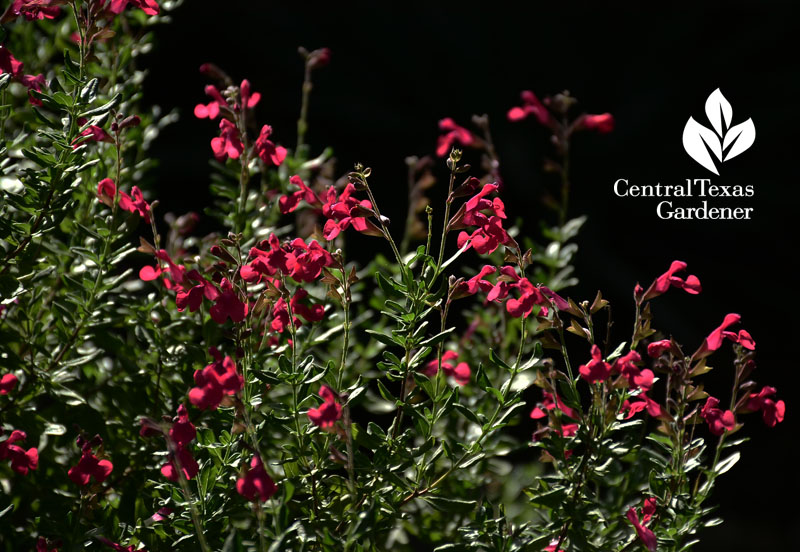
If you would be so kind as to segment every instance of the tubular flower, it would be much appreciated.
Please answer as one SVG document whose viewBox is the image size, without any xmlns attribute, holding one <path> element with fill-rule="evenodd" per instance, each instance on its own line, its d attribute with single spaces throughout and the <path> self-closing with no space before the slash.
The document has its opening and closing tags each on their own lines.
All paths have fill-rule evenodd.
<svg viewBox="0 0 800 552">
<path fill-rule="evenodd" d="M 327 240 L 332 240 L 341 232 L 351 226 L 356 230 L 362 233 L 373 236 L 383 236 L 382 231 L 363 214 L 372 211 L 372 203 L 368 200 L 360 201 L 352 197 L 356 190 L 352 183 L 348 183 L 337 198 L 335 186 L 330 186 L 326 195 L 326 200 L 322 206 L 323 215 L 328 219 L 323 227 L 323 237 Z"/>
<path fill-rule="evenodd" d="M 281 245 L 276 235 L 272 234 L 268 240 L 264 240 L 255 247 L 251 248 L 249 256 L 253 260 L 241 268 L 241 275 L 247 282 L 258 282 L 263 276 L 272 277 L 279 271 L 297 281 L 309 283 L 315 280 L 320 276 L 323 267 L 330 266 L 335 262 L 331 254 L 313 239 L 308 243 L 298 238 L 287 244 Z"/>
<path fill-rule="evenodd" d="M 512 107 L 508 112 L 507 116 L 510 121 L 514 122 L 522 120 L 526 118 L 530 115 L 534 116 L 541 125 L 549 127 L 553 125 L 553 120 L 549 112 L 546 108 L 539 100 L 532 91 L 527 90 L 520 93 L 523 104 L 521 107 Z"/>
<path fill-rule="evenodd" d="M 645 292 L 642 301 L 646 301 L 654 298 L 664 293 L 671 287 L 682 289 L 691 294 L 699 294 L 701 290 L 701 285 L 699 279 L 693 275 L 689 275 L 685 280 L 675 275 L 675 273 L 686 269 L 686 263 L 678 260 L 672 262 L 669 270 L 657 278 L 649 287 Z"/>
<path fill-rule="evenodd" d="M 18 379 L 16 375 L 12 373 L 8 373 L 3 375 L 0 379 L 0 395 L 8 395 L 15 388 L 18 383 Z"/>
<path fill-rule="evenodd" d="M 745 330 L 741 330 L 737 333 L 726 330 L 731 326 L 738 323 L 741 319 L 739 314 L 731 313 L 725 316 L 722 324 L 710 333 L 701 346 L 692 356 L 693 361 L 699 360 L 711 354 L 720 348 L 725 339 L 732 341 L 751 351 L 755 349 L 755 342 L 749 333 Z"/>
<path fill-rule="evenodd" d="M 221 110 L 228 109 L 228 103 L 214 85 L 207 85 L 205 88 L 205 93 L 213 100 L 207 104 L 197 104 L 194 109 L 194 115 L 198 118 L 207 118 L 212 120 L 219 116 Z"/>
<path fill-rule="evenodd" d="M 37 99 L 31 94 L 31 90 L 40 91 L 46 84 L 44 75 L 29 75 L 23 73 L 24 64 L 16 59 L 6 47 L 0 45 L 0 74 L 9 74 L 11 78 L 24 85 L 29 91 L 29 103 L 36 106 L 42 106 L 41 101 Z"/>
<path fill-rule="evenodd" d="M 216 348 L 212 348 L 208 351 L 214 357 L 214 361 L 201 370 L 196 370 L 194 374 L 195 387 L 190 390 L 189 395 L 190 402 L 197 407 L 204 410 L 216 410 L 225 397 L 233 395 L 243 388 L 244 382 L 242 376 L 238 374 L 236 364 L 229 356 L 222 357 L 221 353 Z"/>
<path fill-rule="evenodd" d="M 92 443 L 95 442 L 102 444 L 102 440 L 97 437 L 91 441 L 87 441 L 79 436 L 78 443 L 82 450 L 82 455 L 77 465 L 73 467 L 68 471 L 68 475 L 71 480 L 78 485 L 85 486 L 89 484 L 92 476 L 97 483 L 102 483 L 109 476 L 113 469 L 113 464 L 108 460 L 99 458 L 92 453 Z"/>
<path fill-rule="evenodd" d="M 442 370 L 446 375 L 454 378 L 459 385 L 466 385 L 469 381 L 471 374 L 471 370 L 469 366 L 466 362 L 461 362 L 454 366 L 452 362 L 459 356 L 457 352 L 449 350 L 443 353 L 441 366 Z M 423 373 L 429 377 L 434 377 L 438 371 L 439 363 L 438 359 L 434 359 L 426 364 Z"/>
<path fill-rule="evenodd" d="M 745 405 L 745 411 L 761 411 L 764 422 L 768 427 L 773 427 L 778 423 L 784 421 L 785 411 L 785 404 L 783 400 L 774 401 L 772 397 L 776 394 L 776 389 L 769 386 L 764 386 L 759 393 L 751 393 L 749 396 Z"/>
<path fill-rule="evenodd" d="M 113 140 L 104 129 L 96 125 L 90 125 L 81 132 L 79 136 L 73 141 L 72 146 L 74 149 L 85 143 L 94 142 L 104 142 L 113 143 Z M 88 122 L 85 118 L 78 118 L 78 124 L 81 128 Z"/>
<path fill-rule="evenodd" d="M 590 115 L 583 115 L 575 122 L 574 127 L 575 130 L 593 130 L 603 134 L 612 132 L 615 125 L 614 117 L 609 113 L 602 113 L 604 114 Z"/>
<path fill-rule="evenodd" d="M 223 278 L 220 284 L 220 291 L 214 300 L 214 305 L 209 309 L 209 313 L 214 321 L 220 324 L 224 324 L 229 317 L 235 323 L 239 323 L 243 321 L 248 313 L 248 305 L 240 300 L 230 281 L 226 278 Z"/>
<path fill-rule="evenodd" d="M 137 214 L 144 219 L 146 223 L 150 224 L 150 205 L 146 202 L 140 189 L 136 185 L 131 188 L 131 196 L 122 191 L 117 191 L 114 181 L 110 178 L 105 178 L 98 183 L 97 194 L 98 200 L 109 207 L 113 207 L 115 195 L 119 195 L 118 205 L 120 209 L 132 213 Z"/>
<path fill-rule="evenodd" d="M 439 130 L 446 132 L 438 137 L 436 152 L 437 156 L 442 157 L 449 153 L 454 143 L 459 143 L 465 146 L 469 146 L 473 144 L 475 139 L 471 132 L 464 128 L 456 124 L 452 118 L 444 118 L 439 121 Z"/>
<path fill-rule="evenodd" d="M 551 301 L 535 286 L 528 280 L 517 275 L 514 266 L 506 265 L 499 269 L 500 273 L 497 282 L 487 295 L 487 300 L 499 302 L 506 300 L 506 309 L 513 317 L 527 317 L 531 312 L 534 305 L 542 306 L 541 314 L 546 315 Z M 514 288 L 520 292 L 520 297 L 506 299 Z"/>
<path fill-rule="evenodd" d="M 308 306 L 299 302 L 309 296 L 308 293 L 304 288 L 298 288 L 289 303 L 293 315 L 293 319 L 290 324 L 289 313 L 285 300 L 281 298 L 277 301 L 273 309 L 273 318 L 271 324 L 271 329 L 276 332 L 281 333 L 293 323 L 296 329 L 301 323 L 297 316 L 302 316 L 307 322 L 312 323 L 321 321 L 324 317 L 324 306 L 321 304 L 315 304 Z"/>
<path fill-rule="evenodd" d="M 59 4 L 64 4 L 66 0 L 14 0 L 0 18 L 0 22 L 4 23 L 15 19 L 21 15 L 28 21 L 48 19 L 53 19 L 60 14 Z"/>
<path fill-rule="evenodd" d="M 253 109 L 259 102 L 261 98 L 261 94 L 257 92 L 252 92 L 249 80 L 245 79 L 240 83 L 240 92 L 242 107 L 248 109 Z"/>
<path fill-rule="evenodd" d="M 514 245 L 514 241 L 502 227 L 502 220 L 506 218 L 503 202 L 499 197 L 489 200 L 487 196 L 498 191 L 499 185 L 494 182 L 483 186 L 479 193 L 468 200 L 459 210 L 448 223 L 448 229 L 457 229 L 475 226 L 479 227 L 470 234 L 463 231 L 458 235 L 457 244 L 460 249 L 469 243 L 480 254 L 492 253 L 500 244 Z"/>
<path fill-rule="evenodd" d="M 639 412 L 646 410 L 651 417 L 663 420 L 669 420 L 669 417 L 659 403 L 649 397 L 644 393 L 642 393 L 637 396 L 635 401 L 631 401 L 625 400 L 621 407 L 621 411 L 626 413 L 625 419 L 629 419 Z"/>
<path fill-rule="evenodd" d="M 300 189 L 288 195 L 282 196 L 279 200 L 279 206 L 281 214 L 287 214 L 294 211 L 300 202 L 304 200 L 310 205 L 316 207 L 321 208 L 322 202 L 318 197 L 302 180 L 297 174 L 290 178 L 290 183 L 298 187 Z"/>
<path fill-rule="evenodd" d="M 238 159 L 244 149 L 239 132 L 235 125 L 227 119 L 222 119 L 219 124 L 220 134 L 218 137 L 212 138 L 211 143 L 212 150 L 217 161 L 224 162 L 227 158 L 234 159 Z"/>
<path fill-rule="evenodd" d="M 671 340 L 665 339 L 648 344 L 647 349 L 648 356 L 652 358 L 657 358 L 669 351 L 672 347 L 672 343 Z"/>
<path fill-rule="evenodd" d="M 342 406 L 336 401 L 336 397 L 332 389 L 325 385 L 321 385 L 319 392 L 319 396 L 323 398 L 323 403 L 318 407 L 309 409 L 307 415 L 313 424 L 324 429 L 330 428 L 342 417 Z"/>
<path fill-rule="evenodd" d="M 491 291 L 494 286 L 491 282 L 485 279 L 486 276 L 496 273 L 497 269 L 493 266 L 489 265 L 484 265 L 478 274 L 466 280 L 457 283 L 453 295 L 453 299 L 461 298 L 477 294 L 479 290 L 487 293 Z"/>
<path fill-rule="evenodd" d="M 44 537 L 39 537 L 37 541 L 36 552 L 59 552 L 57 547 L 62 545 L 60 542 L 53 543 L 53 547 L 51 548 L 48 542 L 48 539 Z"/>
<path fill-rule="evenodd" d="M 177 414 L 168 433 L 168 438 L 171 443 L 169 461 L 162 466 L 160 470 L 163 476 L 173 482 L 179 479 L 178 465 L 186 480 L 190 480 L 199 472 L 199 466 L 188 447 L 189 443 L 196 438 L 196 429 L 189 419 L 188 412 L 185 405 L 181 404 L 178 409 Z"/>
<path fill-rule="evenodd" d="M 579 367 L 580 376 L 589 383 L 595 383 L 605 381 L 609 376 L 611 372 L 611 366 L 602 359 L 602 353 L 597 345 L 592 345 L 591 352 L 592 359 L 586 364 Z"/>
<path fill-rule="evenodd" d="M 27 436 L 25 432 L 18 430 L 13 430 L 9 436 L 5 441 L 0 442 L 0 461 L 6 460 L 10 460 L 10 465 L 13 471 L 21 475 L 26 475 L 31 470 L 35 470 L 38 466 L 38 449 L 34 447 L 29 448 L 27 451 L 15 443 L 26 440 Z M 4 434 L 2 428 L 0 428 L 0 435 Z"/>
<path fill-rule="evenodd" d="M 251 502 L 255 502 L 259 501 L 264 502 L 273 496 L 277 490 L 277 487 L 264 468 L 262 460 L 258 455 L 254 455 L 250 462 L 250 467 L 245 469 L 243 474 L 238 478 L 236 484 L 237 492 Z"/>
<path fill-rule="evenodd" d="M 651 518 L 655 511 L 655 499 L 646 499 L 643 509 L 642 507 L 643 518 L 641 523 L 634 507 L 632 507 L 626 512 L 626 516 L 633 525 L 638 537 L 650 552 L 655 552 L 657 547 L 657 539 L 653 531 L 644 526 Z"/>
<path fill-rule="evenodd" d="M 612 373 L 618 373 L 627 379 L 630 388 L 639 388 L 644 391 L 648 391 L 652 387 L 654 379 L 654 375 L 652 371 L 648 369 L 639 369 L 635 364 L 641 362 L 641 357 L 637 352 L 633 350 L 615 360 L 612 366 Z"/>
<path fill-rule="evenodd" d="M 141 9 L 148 15 L 157 15 L 161 9 L 155 0 L 111 0 L 109 8 L 112 13 L 119 14 L 130 4 Z"/>
<path fill-rule="evenodd" d="M 215 301 L 219 296 L 219 292 L 213 284 L 204 278 L 200 274 L 197 270 L 191 270 L 186 275 L 186 279 L 199 283 L 188 289 L 182 286 L 177 287 L 176 303 L 178 311 L 182 312 L 188 307 L 191 312 L 196 312 L 202 303 L 204 297 L 210 301 Z"/>
<path fill-rule="evenodd" d="M 730 410 L 723 411 L 717 407 L 721 402 L 713 397 L 708 397 L 700 413 L 700 415 L 707 423 L 712 434 L 719 436 L 726 431 L 732 430 L 735 426 L 735 420 L 734 413 Z"/>
<path fill-rule="evenodd" d="M 275 145 L 269 138 L 272 132 L 272 127 L 268 125 L 264 125 L 261 130 L 259 135 L 255 143 L 255 150 L 260 159 L 267 165 L 279 166 L 284 160 L 288 152 L 284 147 Z"/>
<path fill-rule="evenodd" d="M 543 395 L 544 399 L 531 411 L 530 416 L 533 419 L 541 419 L 548 416 L 548 412 L 555 410 L 562 412 L 567 417 L 573 420 L 579 419 L 578 413 L 573 409 L 565 405 L 559 396 L 544 390 Z M 578 423 L 562 423 L 554 429 L 563 437 L 569 437 L 577 434 Z M 536 441 L 538 432 L 533 435 Z"/>
</svg>

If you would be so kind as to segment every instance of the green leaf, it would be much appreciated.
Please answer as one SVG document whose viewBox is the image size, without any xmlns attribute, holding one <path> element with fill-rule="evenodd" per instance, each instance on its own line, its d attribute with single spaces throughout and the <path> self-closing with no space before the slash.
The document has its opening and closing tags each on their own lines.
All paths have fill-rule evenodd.
<svg viewBox="0 0 800 552">
<path fill-rule="evenodd" d="M 86 118 L 97 115 L 103 114 L 108 112 L 119 103 L 122 97 L 120 93 L 117 93 L 111 100 L 104 104 L 96 108 L 88 110 L 80 114 L 79 117 L 86 117 Z"/>
<path fill-rule="evenodd" d="M 741 455 L 739 451 L 737 451 L 732 454 L 723 460 L 718 463 L 715 467 L 714 472 L 718 475 L 724 474 L 732 468 L 739 460 Z"/>
</svg>

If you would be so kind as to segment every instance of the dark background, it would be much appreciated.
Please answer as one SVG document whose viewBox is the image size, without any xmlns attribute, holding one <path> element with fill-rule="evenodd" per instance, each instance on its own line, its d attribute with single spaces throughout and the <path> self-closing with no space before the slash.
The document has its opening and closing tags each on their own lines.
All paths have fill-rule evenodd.
<svg viewBox="0 0 800 552">
<path fill-rule="evenodd" d="M 505 183 L 504 198 L 510 218 L 522 217 L 527 235 L 538 236 L 538 220 L 552 216 L 539 202 L 549 182 L 541 170 L 543 156 L 551 152 L 546 132 L 532 120 L 509 124 L 504 113 L 519 102 L 519 91 L 529 88 L 542 97 L 568 88 L 588 113 L 612 112 L 618 125 L 611 135 L 584 133 L 573 140 L 572 215 L 588 214 L 576 263 L 581 282 L 569 295 L 590 300 L 598 288 L 616 305 L 618 340 L 627 338 L 632 320 L 625 317 L 632 287 L 638 280 L 645 286 L 675 259 L 684 260 L 703 283 L 703 294 L 694 297 L 675 291 L 653 302 L 659 325 L 689 345 L 718 325 L 727 312 L 738 312 L 757 343 L 759 367 L 754 376 L 761 383 L 775 386 L 788 404 L 787 421 L 770 431 L 753 415 L 744 431 L 752 437 L 738 465 L 721 480 L 715 494 L 725 524 L 704 531 L 699 551 L 798 550 L 797 480 L 790 436 L 798 434 L 795 419 L 797 275 L 795 265 L 798 173 L 793 161 L 798 143 L 797 21 L 786 4 L 761 5 L 759 11 L 719 2 L 703 10 L 657 11 L 573 10 L 490 2 L 479 7 L 451 2 L 429 5 L 397 4 L 398 8 L 352 4 L 347 8 L 313 2 L 288 4 L 231 0 L 223 3 L 193 0 L 174 12 L 174 23 L 157 30 L 157 47 L 145 64 L 151 69 L 144 91 L 149 102 L 182 112 L 182 122 L 167 128 L 155 144 L 154 154 L 161 162 L 154 191 L 167 211 L 201 211 L 208 201 L 210 143 L 217 126 L 191 116 L 193 105 L 206 100 L 198 65 L 209 60 L 221 66 L 237 81 L 246 77 L 263 96 L 256 111 L 259 122 L 273 125 L 275 141 L 294 147 L 303 68 L 296 47 L 332 48 L 331 66 L 316 72 L 307 137 L 314 154 L 333 144 L 341 173 L 359 161 L 373 168 L 373 184 L 383 212 L 398 222 L 406 215 L 406 156 L 432 154 L 438 134 L 437 120 L 448 115 L 467 127 L 472 113 L 489 114 Z M 611 187 L 618 177 L 640 184 L 678 184 L 688 178 L 708 178 L 719 185 L 754 185 L 756 196 L 727 203 L 709 198 L 709 204 L 754 207 L 753 221 L 659 221 L 654 198 L 616 198 Z M 705 124 L 704 99 L 718 86 L 733 106 L 733 124 L 752 116 L 758 136 L 750 151 L 723 165 L 717 178 L 685 155 L 680 138 L 689 115 Z M 718 369 L 707 377 L 707 386 L 726 403 L 731 368 L 715 357 Z M 445 174 L 442 170 L 434 197 L 441 197 Z"/>
</svg>

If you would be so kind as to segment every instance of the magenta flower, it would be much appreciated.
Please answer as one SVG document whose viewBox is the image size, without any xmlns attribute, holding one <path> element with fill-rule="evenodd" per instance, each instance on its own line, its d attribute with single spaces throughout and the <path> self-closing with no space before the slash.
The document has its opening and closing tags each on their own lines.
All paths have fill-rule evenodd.
<svg viewBox="0 0 800 552">
<path fill-rule="evenodd" d="M 294 211 L 300 202 L 304 200 L 310 205 L 316 207 L 321 208 L 322 202 L 318 197 L 302 180 L 297 174 L 290 178 L 290 183 L 300 188 L 299 190 L 287 195 L 282 196 L 279 200 L 280 213 L 287 214 Z"/>
<path fill-rule="evenodd" d="M 665 339 L 648 344 L 647 349 L 648 356 L 652 358 L 656 358 L 662 355 L 671 350 L 672 346 L 671 340 Z"/>
<path fill-rule="evenodd" d="M 337 197 L 335 186 L 330 186 L 326 195 L 326 200 L 322 207 L 323 215 L 328 219 L 323 228 L 323 237 L 329 241 L 334 239 L 341 232 L 352 226 L 356 231 L 373 236 L 383 236 L 382 231 L 363 214 L 372 210 L 372 203 L 368 200 L 358 200 L 351 196 L 356 192 L 355 187 L 352 183 L 348 183 L 342 193 Z"/>
<path fill-rule="evenodd" d="M 718 399 L 709 396 L 701 410 L 700 415 L 707 423 L 712 434 L 719 436 L 725 432 L 732 430 L 735 426 L 735 420 L 734 413 L 730 410 L 723 411 L 717 407 L 721 403 Z"/>
<path fill-rule="evenodd" d="M 194 115 L 198 118 L 207 118 L 212 120 L 217 118 L 222 110 L 229 108 L 227 102 L 215 86 L 211 85 L 207 85 L 205 88 L 205 93 L 212 99 L 208 104 L 197 104 L 194 109 Z"/>
<path fill-rule="evenodd" d="M 157 15 L 161 9 L 155 0 L 111 0 L 109 8 L 112 13 L 119 14 L 130 4 L 143 10 L 146 15 Z"/>
<path fill-rule="evenodd" d="M 443 372 L 448 376 L 453 377 L 458 384 L 463 386 L 470 382 L 471 371 L 469 365 L 465 362 L 461 362 L 455 365 L 451 362 L 458 358 L 458 353 L 451 350 L 447 350 L 442 355 L 442 359 L 441 367 Z M 433 359 L 426 364 L 423 373 L 429 377 L 434 377 L 438 371 L 439 364 L 438 359 Z"/>
<path fill-rule="evenodd" d="M 722 346 L 725 339 L 732 341 L 751 351 L 755 349 L 755 342 L 749 333 L 745 330 L 741 330 L 737 333 L 726 330 L 731 326 L 738 323 L 741 319 L 740 315 L 735 313 L 731 313 L 725 316 L 722 324 L 710 333 L 701 346 L 692 356 L 693 361 L 699 360 L 711 354 Z"/>
<path fill-rule="evenodd" d="M 229 317 L 235 323 L 239 323 L 243 321 L 248 313 L 248 307 L 247 303 L 241 301 L 231 283 L 227 278 L 223 278 L 220 284 L 220 291 L 214 301 L 214 305 L 209 309 L 209 313 L 214 321 L 220 324 L 224 324 Z"/>
<path fill-rule="evenodd" d="M 182 312 L 188 307 L 191 312 L 195 312 L 200 306 L 204 297 L 210 301 L 214 301 L 219 297 L 219 293 L 214 285 L 200 275 L 197 270 L 191 270 L 186 275 L 186 279 L 199 283 L 187 289 L 179 285 L 177 288 L 176 303 L 178 310 Z"/>
<path fill-rule="evenodd" d="M 578 130 L 593 130 L 603 134 L 612 132 L 615 125 L 614 117 L 609 113 L 602 113 L 604 114 L 592 115 L 583 115 L 575 121 L 573 129 Z"/>
<path fill-rule="evenodd" d="M 205 410 L 216 410 L 225 397 L 234 395 L 243 388 L 244 382 L 242 376 L 237 372 L 236 363 L 228 356 L 223 357 L 217 349 L 211 347 L 209 351 L 215 360 L 204 368 L 195 371 L 194 376 L 195 386 L 189 392 L 189 401 L 198 408 Z"/>
<path fill-rule="evenodd" d="M 484 277 L 496 273 L 497 269 L 493 266 L 489 265 L 484 265 L 478 274 L 464 281 L 459 282 L 453 293 L 453 298 L 461 298 L 477 294 L 479 290 L 488 293 L 493 289 L 494 285 Z"/>
<path fill-rule="evenodd" d="M 78 443 L 82 450 L 82 455 L 77 465 L 72 467 L 68 472 L 69 478 L 76 484 L 82 486 L 88 485 L 92 476 L 97 483 L 102 483 L 109 476 L 113 469 L 113 464 L 108 460 L 99 458 L 92 453 L 92 443 L 95 442 L 102 444 L 102 440 L 97 437 L 90 442 L 78 437 Z"/>
<path fill-rule="evenodd" d="M 549 112 L 546 108 L 539 100 L 532 91 L 527 90 L 520 93 L 524 104 L 520 107 L 512 107 L 508 112 L 507 116 L 510 121 L 514 122 L 522 120 L 532 115 L 536 118 L 541 125 L 550 127 L 554 122 Z"/>
<path fill-rule="evenodd" d="M 236 484 L 237 492 L 251 502 L 257 502 L 259 499 L 262 503 L 273 496 L 277 490 L 277 487 L 264 468 L 262 460 L 258 455 L 254 455 L 250 462 L 250 467 L 245 469 L 243 474 L 238 478 Z"/>
<path fill-rule="evenodd" d="M 27 75 L 23 73 L 24 64 L 16 59 L 6 47 L 0 45 L 0 74 L 10 74 L 11 78 L 24 85 L 29 91 L 29 102 L 35 106 L 41 106 L 42 102 L 32 96 L 31 90 L 40 91 L 47 84 L 43 75 Z"/>
<path fill-rule="evenodd" d="M 29 448 L 27 451 L 15 443 L 26 440 L 27 436 L 25 432 L 18 430 L 13 430 L 9 436 L 5 441 L 0 442 L 0 461 L 6 460 L 10 460 L 10 465 L 13 471 L 21 475 L 26 475 L 31 470 L 37 469 L 38 465 L 38 449 L 34 447 Z M 3 430 L 0 426 L 0 435 L 3 435 Z"/>
<path fill-rule="evenodd" d="M 638 537 L 650 552 L 655 552 L 657 547 L 657 539 L 653 531 L 644 526 L 644 523 L 647 523 L 655 512 L 655 499 L 646 499 L 642 512 L 644 516 L 641 523 L 634 507 L 632 507 L 626 512 L 626 516 L 633 525 Z"/>
<path fill-rule="evenodd" d="M 251 89 L 249 80 L 245 79 L 240 83 L 240 92 L 242 107 L 248 109 L 253 109 L 259 102 L 261 98 L 261 94 L 257 92 L 252 92 Z"/>
<path fill-rule="evenodd" d="M 529 416 L 533 419 L 542 419 L 548 416 L 548 412 L 555 410 L 562 412 L 567 417 L 577 421 L 581 416 L 573 409 L 565 405 L 559 396 L 543 390 L 543 401 L 537 404 L 531 412 Z M 563 437 L 570 437 L 576 435 L 579 425 L 576 423 L 561 423 L 554 426 L 550 426 L 534 433 L 534 440 L 537 440 L 543 432 L 554 430 Z M 568 457 L 572 452 L 567 450 L 564 454 Z"/>
<path fill-rule="evenodd" d="M 43 537 L 39 537 L 37 541 L 36 552 L 59 552 L 57 547 L 61 546 L 60 540 L 53 543 L 53 548 L 51 548 L 47 538 Z"/>
<path fill-rule="evenodd" d="M 219 124 L 220 132 L 220 136 L 211 139 L 211 144 L 212 150 L 217 161 L 224 162 L 227 158 L 234 159 L 238 159 L 244 149 L 239 132 L 235 125 L 227 119 L 222 119 Z"/>
<path fill-rule="evenodd" d="M 254 146 L 256 152 L 259 157 L 265 164 L 270 165 L 279 166 L 283 162 L 287 155 L 287 151 L 285 147 L 275 145 L 269 138 L 272 132 L 272 127 L 265 124 L 262 128 Z"/>
<path fill-rule="evenodd" d="M 14 0 L 0 18 L 0 22 L 4 23 L 12 20 L 21 15 L 28 21 L 48 19 L 52 19 L 60 14 L 59 4 L 64 4 L 67 0 Z"/>
<path fill-rule="evenodd" d="M 336 400 L 336 396 L 332 389 L 325 385 L 321 385 L 319 392 L 319 396 L 323 398 L 323 403 L 318 408 L 310 408 L 307 413 L 309 418 L 313 424 L 324 429 L 329 429 L 342 417 L 342 407 Z"/>
<path fill-rule="evenodd" d="M 324 318 L 324 306 L 321 304 L 314 304 L 310 306 L 300 302 L 308 297 L 308 292 L 302 288 L 298 288 L 289 303 L 293 316 L 293 323 L 296 329 L 301 323 L 297 316 L 302 316 L 307 322 L 312 323 L 320 321 Z M 273 318 L 270 326 L 273 331 L 281 333 L 290 325 L 289 313 L 285 300 L 281 297 L 276 303 L 272 312 Z"/>
<path fill-rule="evenodd" d="M 73 141 L 72 146 L 75 149 L 84 143 L 95 142 L 104 142 L 113 143 L 113 140 L 109 134 L 102 128 L 96 125 L 90 125 L 81 132 L 79 136 Z M 78 124 L 81 128 L 86 124 L 87 120 L 84 118 L 78 118 Z"/>
<path fill-rule="evenodd" d="M 602 359 L 602 353 L 597 345 L 592 345 L 591 352 L 592 359 L 586 364 L 579 367 L 580 376 L 589 383 L 595 383 L 605 381 L 609 376 L 611 372 L 611 366 Z"/>
<path fill-rule="evenodd" d="M 649 397 L 644 393 L 642 393 L 637 396 L 635 401 L 631 401 L 625 400 L 621 407 L 621 411 L 626 413 L 625 419 L 629 419 L 639 412 L 646 410 L 648 414 L 652 417 L 664 420 L 670 419 L 659 403 L 658 403 Z"/>
<path fill-rule="evenodd" d="M 776 394 L 776 389 L 769 386 L 764 386 L 759 393 L 751 393 L 749 396 L 745 405 L 745 411 L 751 412 L 754 411 L 761 411 L 764 422 L 768 427 L 773 427 L 778 423 L 784 421 L 785 411 L 785 404 L 783 400 L 774 401 L 772 397 Z"/>
<path fill-rule="evenodd" d="M 626 354 L 616 359 L 612 367 L 612 373 L 618 373 L 627 379 L 630 388 L 638 388 L 643 391 L 647 391 L 652 387 L 654 379 L 654 373 L 648 369 L 641 369 L 635 365 L 641 361 L 641 357 L 637 352 L 632 350 Z"/>
<path fill-rule="evenodd" d="M 189 443 L 196 438 L 196 429 L 189 419 L 188 412 L 185 405 L 181 404 L 178 409 L 177 414 L 169 431 L 168 438 L 173 443 L 168 462 L 163 465 L 160 470 L 163 476 L 174 482 L 179 480 L 178 464 L 186 480 L 190 480 L 199 472 L 199 466 L 188 447 Z M 158 515 L 162 512 L 163 509 L 158 511 Z"/>
<path fill-rule="evenodd" d="M 114 198 L 117 193 L 119 196 L 118 205 L 122 210 L 137 214 L 144 219 L 146 223 L 150 223 L 150 206 L 144 199 L 142 192 L 137 186 L 133 186 L 130 195 L 122 191 L 117 192 L 116 185 L 113 180 L 109 178 L 105 178 L 98 183 L 97 194 L 98 200 L 109 207 L 113 207 Z"/>
<path fill-rule="evenodd" d="M 436 152 L 437 156 L 441 157 L 448 155 L 455 142 L 465 146 L 469 146 L 473 144 L 475 139 L 471 132 L 455 123 L 453 119 L 449 118 L 444 118 L 439 121 L 439 128 L 446 133 L 438 137 Z"/>
<path fill-rule="evenodd" d="M 16 375 L 12 373 L 8 373 L 3 375 L 0 379 L 0 395 L 8 395 L 15 388 L 18 383 L 18 379 Z"/>
<path fill-rule="evenodd" d="M 685 270 L 687 266 L 685 262 L 679 261 L 673 261 L 668 271 L 657 278 L 649 287 L 644 294 L 643 301 L 652 299 L 664 293 L 671 287 L 682 289 L 691 294 L 699 294 L 701 290 L 701 285 L 699 279 L 693 275 L 689 275 L 685 280 L 675 275 L 675 273 Z"/>
</svg>

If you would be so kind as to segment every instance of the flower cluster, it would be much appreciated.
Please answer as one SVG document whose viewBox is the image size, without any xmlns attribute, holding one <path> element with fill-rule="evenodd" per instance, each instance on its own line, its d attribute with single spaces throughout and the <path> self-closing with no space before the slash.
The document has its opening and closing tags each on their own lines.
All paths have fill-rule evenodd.
<svg viewBox="0 0 800 552">
<path fill-rule="evenodd" d="M 214 361 L 201 370 L 196 370 L 194 375 L 195 386 L 189 391 L 189 401 L 198 408 L 205 410 L 216 410 L 225 397 L 234 395 L 242 389 L 244 382 L 242 376 L 237 372 L 236 363 L 228 356 L 223 357 L 217 349 L 212 347 L 208 352 L 214 357 Z"/>
<path fill-rule="evenodd" d="M 313 424 L 324 429 L 330 429 L 342 417 L 342 406 L 337 401 L 336 393 L 326 385 L 322 385 L 318 393 L 323 400 L 322 404 L 318 407 L 313 407 L 308 410 L 307 416 Z"/>
<path fill-rule="evenodd" d="M 37 448 L 33 447 L 26 450 L 14 443 L 26 440 L 27 436 L 25 432 L 18 430 L 13 430 L 6 440 L 0 442 L 0 461 L 9 460 L 12 470 L 21 475 L 26 475 L 29 471 L 37 469 L 39 458 Z M 4 434 L 2 428 L 0 428 L 0 435 Z"/>
<path fill-rule="evenodd" d="M 185 406 L 182 404 L 178 407 L 177 414 L 167 435 L 169 447 L 169 460 L 160 469 L 163 476 L 174 482 L 179 480 L 179 469 L 186 480 L 190 480 L 199 472 L 199 466 L 188 447 L 196 436 L 196 429 L 190 420 Z M 143 433 L 147 433 L 143 424 Z"/>
<path fill-rule="evenodd" d="M 113 465 L 109 460 L 100 458 L 93 453 L 93 448 L 98 447 L 102 449 L 102 440 L 98 435 L 89 441 L 80 435 L 76 441 L 78 446 L 82 452 L 79 462 L 68 471 L 69 478 L 76 484 L 83 487 L 88 485 L 93 477 L 96 483 L 101 483 L 106 480 L 113 470 Z"/>
<path fill-rule="evenodd" d="M 245 468 L 242 474 L 237 480 L 236 486 L 237 492 L 251 502 L 261 501 L 262 502 L 266 501 L 274 495 L 277 490 L 277 487 L 271 477 L 267 474 L 260 456 L 254 455 L 250 462 L 249 468 Z"/>
<path fill-rule="evenodd" d="M 448 350 L 442 354 L 441 363 L 436 359 L 429 361 L 425 366 L 423 373 L 429 377 L 433 377 L 437 374 L 440 366 L 446 376 L 451 377 L 460 385 L 465 385 L 470 382 L 471 370 L 469 364 L 465 362 L 460 362 L 454 365 L 453 361 L 457 359 L 459 355 L 456 351 Z"/>
<path fill-rule="evenodd" d="M 120 190 L 118 191 L 114 182 L 111 178 L 105 178 L 99 182 L 97 189 L 97 197 L 100 202 L 108 206 L 113 208 L 115 197 L 118 197 L 118 205 L 122 210 L 139 215 L 146 223 L 150 224 L 150 206 L 144 199 L 142 192 L 137 186 L 133 186 L 130 195 Z"/>
<path fill-rule="evenodd" d="M 43 74 L 35 75 L 25 74 L 23 71 L 24 64 L 16 59 L 6 47 L 0 45 L 0 75 L 5 74 L 9 74 L 11 78 L 27 87 L 29 91 L 29 102 L 33 105 L 38 106 L 42 105 L 41 100 L 37 99 L 31 92 L 32 90 L 41 91 L 46 85 L 45 78 Z"/>
</svg>

